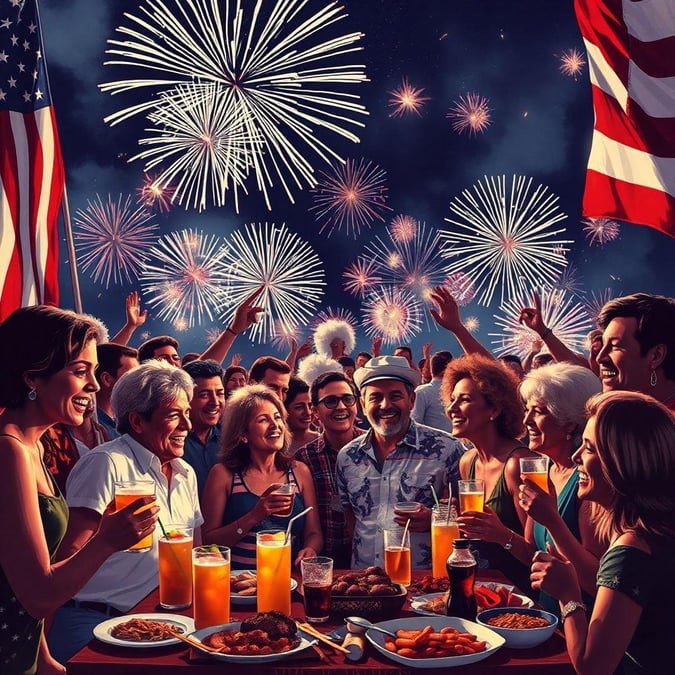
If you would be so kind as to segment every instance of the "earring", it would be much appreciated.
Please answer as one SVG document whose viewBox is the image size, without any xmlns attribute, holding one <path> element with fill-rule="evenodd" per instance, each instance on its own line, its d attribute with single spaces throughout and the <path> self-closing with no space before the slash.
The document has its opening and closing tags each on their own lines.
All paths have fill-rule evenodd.
<svg viewBox="0 0 675 675">
<path fill-rule="evenodd" d="M 490 416 L 489 420 L 490 422 L 494 421 L 495 418 L 492 416 Z"/>
<path fill-rule="evenodd" d="M 655 370 L 652 370 L 651 373 L 650 379 L 650 383 L 652 387 L 655 387 L 657 383 L 657 376 Z"/>
<path fill-rule="evenodd" d="M 35 389 L 31 388 L 28 393 L 27 396 L 30 401 L 35 401 L 37 398 L 37 393 Z"/>
</svg>

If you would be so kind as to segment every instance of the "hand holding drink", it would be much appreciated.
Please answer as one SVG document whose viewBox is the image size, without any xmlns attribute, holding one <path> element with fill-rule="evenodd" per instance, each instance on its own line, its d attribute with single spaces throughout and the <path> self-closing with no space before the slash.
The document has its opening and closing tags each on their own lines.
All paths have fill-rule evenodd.
<svg viewBox="0 0 675 675">
<path fill-rule="evenodd" d="M 320 623 L 325 621 L 329 618 L 331 589 L 333 574 L 333 559 L 326 557 L 311 557 L 301 559 L 302 584 L 305 612 L 308 621 Z"/>
<path fill-rule="evenodd" d="M 548 481 L 549 457 L 542 454 L 541 456 L 533 457 L 520 458 L 520 466 L 522 477 L 530 480 L 547 493 L 549 492 Z"/>
<path fill-rule="evenodd" d="M 459 480 L 459 500 L 460 514 L 469 511 L 483 512 L 484 508 L 484 481 L 481 479 L 476 479 L 472 480 Z"/>
<path fill-rule="evenodd" d="M 279 501 L 281 505 L 272 515 L 279 517 L 289 517 L 292 513 L 295 490 L 295 485 L 288 483 L 284 484 L 281 484 L 271 492 L 271 495 L 280 497 Z"/>
<path fill-rule="evenodd" d="M 152 480 L 140 480 L 136 481 L 116 481 L 114 484 L 114 496 L 115 510 L 118 511 L 142 497 L 150 497 L 154 498 L 156 493 L 156 483 Z M 129 551 L 141 552 L 150 551 L 152 548 L 153 534 L 150 532 L 138 542 L 130 547 Z M 154 502 L 146 505 L 134 512 L 136 514 L 151 509 Z"/>
</svg>

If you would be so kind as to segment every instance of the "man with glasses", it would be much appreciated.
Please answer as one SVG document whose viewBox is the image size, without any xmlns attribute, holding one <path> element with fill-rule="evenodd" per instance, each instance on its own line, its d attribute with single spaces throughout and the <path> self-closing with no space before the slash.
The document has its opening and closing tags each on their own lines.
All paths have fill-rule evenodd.
<svg viewBox="0 0 675 675">
<path fill-rule="evenodd" d="M 355 426 L 357 397 L 353 385 L 343 373 L 335 372 L 327 372 L 318 376 L 313 382 L 310 389 L 312 411 L 321 424 L 323 432 L 319 437 L 299 449 L 294 458 L 309 466 L 313 477 L 320 521 L 324 537 L 324 546 L 322 554 L 333 558 L 335 569 L 346 569 L 350 567 L 352 533 L 347 531 L 343 509 L 335 486 L 335 470 L 338 451 L 345 445 L 365 432 Z"/>
<path fill-rule="evenodd" d="M 351 567 L 359 569 L 372 565 L 384 566 L 383 543 L 383 530 L 396 525 L 404 525 L 410 517 L 412 565 L 418 569 L 431 568 L 430 532 L 431 526 L 431 509 L 434 504 L 433 490 L 440 497 L 448 493 L 448 484 L 456 484 L 459 477 L 458 462 L 465 448 L 448 433 L 416 423 L 411 417 L 415 396 L 414 390 L 421 380 L 419 371 L 412 369 L 405 358 L 400 356 L 380 356 L 372 359 L 354 372 L 354 382 L 359 389 L 363 410 L 372 428 L 367 434 L 354 440 L 340 450 L 336 463 L 336 484 L 345 514 L 347 527 L 354 530 Z M 420 509 L 411 513 L 395 512 L 396 503 L 405 502 L 420 502 Z"/>
</svg>

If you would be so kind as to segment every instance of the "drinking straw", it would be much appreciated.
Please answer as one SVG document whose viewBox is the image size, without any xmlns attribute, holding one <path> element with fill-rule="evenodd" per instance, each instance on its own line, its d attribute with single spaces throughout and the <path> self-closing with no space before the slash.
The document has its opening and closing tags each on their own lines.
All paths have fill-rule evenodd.
<svg viewBox="0 0 675 675">
<path fill-rule="evenodd" d="M 446 525 L 449 525 L 451 516 L 452 506 L 452 486 L 451 482 L 449 482 L 448 487 L 448 509 L 446 519 Z"/>
<path fill-rule="evenodd" d="M 286 532 L 284 540 L 284 546 L 288 544 L 289 539 L 292 525 L 293 522 L 313 509 L 314 507 L 310 506 L 305 509 L 290 519 L 288 523 Z"/>
<path fill-rule="evenodd" d="M 164 537 L 167 537 L 167 532 L 164 527 L 160 518 L 158 516 L 158 523 L 161 529 L 162 533 Z"/>
<path fill-rule="evenodd" d="M 435 502 L 436 506 L 440 514 L 440 510 L 441 506 L 438 498 L 434 488 L 433 484 L 430 484 L 431 492 Z"/>
<path fill-rule="evenodd" d="M 404 529 L 401 542 L 401 550 L 403 549 L 404 545 L 405 545 L 406 537 L 411 520 L 409 517 L 408 519 L 404 528 Z"/>
</svg>

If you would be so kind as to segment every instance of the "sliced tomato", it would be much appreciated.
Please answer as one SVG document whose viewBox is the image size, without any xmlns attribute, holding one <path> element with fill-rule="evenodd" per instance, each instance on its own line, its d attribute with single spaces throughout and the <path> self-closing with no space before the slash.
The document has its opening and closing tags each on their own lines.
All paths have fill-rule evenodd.
<svg viewBox="0 0 675 675">
<path fill-rule="evenodd" d="M 502 603 L 502 599 L 499 593 L 481 585 L 475 587 L 474 591 L 477 596 L 477 601 L 479 605 L 485 608 L 490 608 L 498 606 Z"/>
</svg>

